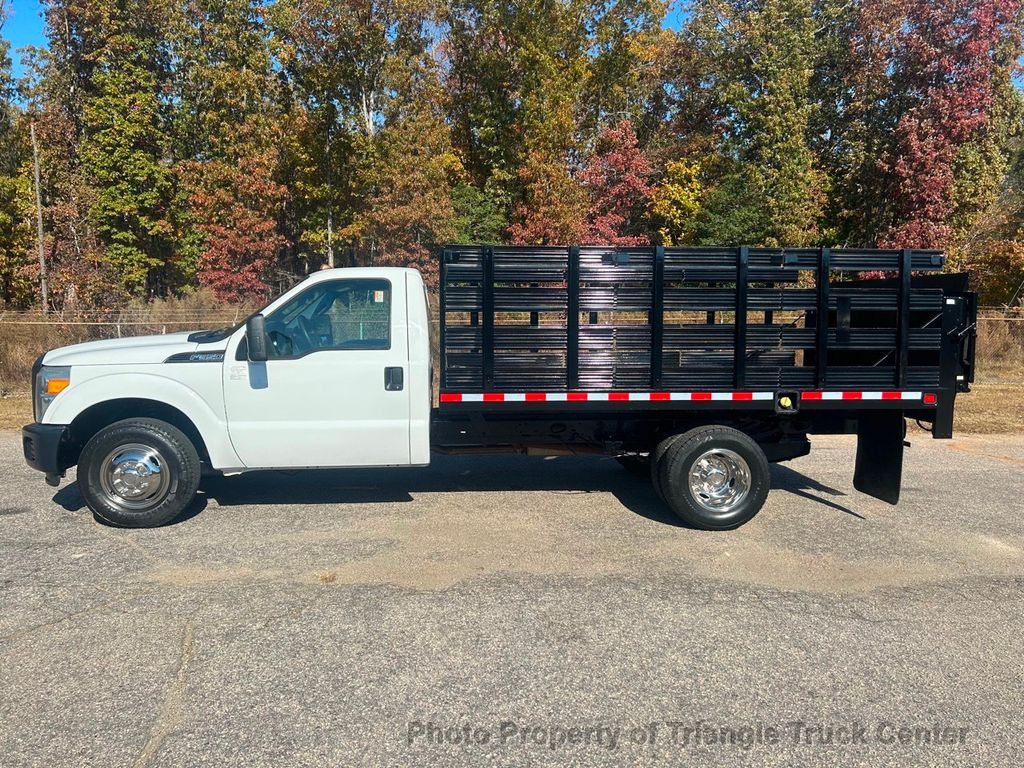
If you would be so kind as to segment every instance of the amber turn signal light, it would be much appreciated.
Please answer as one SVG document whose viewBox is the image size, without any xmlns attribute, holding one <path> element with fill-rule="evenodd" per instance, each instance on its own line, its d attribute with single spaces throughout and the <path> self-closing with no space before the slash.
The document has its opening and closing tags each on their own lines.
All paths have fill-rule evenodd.
<svg viewBox="0 0 1024 768">
<path fill-rule="evenodd" d="M 57 395 L 70 385 L 70 379 L 47 379 L 47 395 Z"/>
</svg>

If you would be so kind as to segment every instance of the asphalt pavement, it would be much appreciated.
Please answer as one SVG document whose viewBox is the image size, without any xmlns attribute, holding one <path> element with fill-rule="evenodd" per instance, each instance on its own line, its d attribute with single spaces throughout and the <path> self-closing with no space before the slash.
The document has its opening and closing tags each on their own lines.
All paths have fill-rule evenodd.
<svg viewBox="0 0 1024 768">
<path fill-rule="evenodd" d="M 853 439 L 815 438 L 811 455 L 773 468 L 773 490 L 761 515 L 736 532 L 704 533 L 676 526 L 647 484 L 603 458 L 438 457 L 430 469 L 268 473 L 210 480 L 186 517 L 160 530 L 122 530 L 100 525 L 83 505 L 72 475 L 56 492 L 22 462 L 17 434 L 0 434 L 0 766 L 249 766 L 818 765 L 1019 766 L 1023 729 L 1024 437 L 969 437 L 946 442 L 918 439 L 907 453 L 903 499 L 895 508 L 852 490 Z"/>
</svg>

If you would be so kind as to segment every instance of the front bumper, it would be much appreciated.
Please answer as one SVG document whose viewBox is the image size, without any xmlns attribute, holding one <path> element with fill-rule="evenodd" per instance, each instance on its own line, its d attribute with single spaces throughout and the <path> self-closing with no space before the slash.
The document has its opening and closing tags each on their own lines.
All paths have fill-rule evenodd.
<svg viewBox="0 0 1024 768">
<path fill-rule="evenodd" d="M 68 427 L 64 425 L 43 424 L 35 423 L 22 428 L 23 451 L 26 462 L 31 467 L 48 475 L 60 475 L 67 467 L 62 460 L 63 448 L 67 441 Z"/>
</svg>

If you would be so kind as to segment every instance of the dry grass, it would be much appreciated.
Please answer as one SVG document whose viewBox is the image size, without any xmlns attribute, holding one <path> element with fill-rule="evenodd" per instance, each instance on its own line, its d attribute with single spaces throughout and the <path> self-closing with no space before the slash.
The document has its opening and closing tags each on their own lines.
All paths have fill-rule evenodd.
<svg viewBox="0 0 1024 768">
<path fill-rule="evenodd" d="M 0 430 L 14 430 L 32 422 L 32 410 L 31 399 L 27 396 L 19 396 L 15 397 L 0 397 Z"/>
<path fill-rule="evenodd" d="M 1024 433 L 1024 411 L 1018 406 L 1024 391 L 1024 317 L 992 316 L 979 318 L 976 360 L 976 381 L 970 393 L 958 395 L 954 427 L 956 432 L 980 434 L 1011 433 Z"/>
<path fill-rule="evenodd" d="M 71 326 L 57 323 L 42 325 L 14 323 L 0 323 L 0 396 L 16 394 L 27 394 L 31 388 L 31 368 L 36 358 L 46 350 L 75 343 L 99 336 L 91 334 L 91 326 Z"/>
<path fill-rule="evenodd" d="M 33 361 L 44 351 L 88 340 L 167 333 L 178 331 L 221 327 L 235 323 L 246 316 L 253 308 L 243 305 L 220 305 L 209 292 L 199 292 L 186 297 L 135 304 L 113 310 L 93 310 L 48 317 L 0 312 L 0 396 L 27 393 L 30 388 L 30 374 Z"/>
<path fill-rule="evenodd" d="M 1024 316 L 991 316 L 978 318 L 976 363 L 979 375 L 985 382 L 997 382 L 1012 383 L 1024 381 Z"/>
<path fill-rule="evenodd" d="M 1018 406 L 1024 393 L 1024 382 L 1019 381 L 1015 383 L 986 383 L 974 384 L 970 393 L 957 395 L 954 429 L 957 433 L 987 434 L 1008 433 L 1024 433 L 1024 411 Z"/>
<path fill-rule="evenodd" d="M 206 293 L 186 298 L 130 307 L 106 315 L 108 321 L 102 325 L 74 325 L 54 319 L 45 324 L 10 323 L 0 320 L 0 429 L 15 429 L 31 421 L 30 374 L 32 363 L 45 350 L 94 338 L 107 338 L 118 334 L 137 335 L 224 325 L 247 313 L 248 308 L 219 305 Z M 978 381 L 971 393 L 958 397 L 955 427 L 958 432 L 982 434 L 1024 432 L 1024 411 L 1017 406 L 1024 392 L 1024 317 L 985 317 L 979 320 L 977 353 Z M 440 369 L 435 354 L 435 371 Z"/>
</svg>

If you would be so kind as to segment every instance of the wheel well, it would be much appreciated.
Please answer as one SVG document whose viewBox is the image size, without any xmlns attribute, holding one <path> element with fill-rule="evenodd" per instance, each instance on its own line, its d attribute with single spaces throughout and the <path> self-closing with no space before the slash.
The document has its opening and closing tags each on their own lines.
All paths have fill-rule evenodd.
<svg viewBox="0 0 1024 768">
<path fill-rule="evenodd" d="M 65 464 L 76 464 L 80 453 L 87 442 L 103 428 L 123 419 L 144 417 L 158 419 L 174 426 L 183 432 L 195 446 L 201 460 L 205 463 L 209 463 L 209 455 L 201 434 L 190 418 L 181 411 L 163 402 L 140 398 L 124 398 L 102 402 L 89 407 L 77 416 L 70 425 L 71 441 L 66 447 Z"/>
<path fill-rule="evenodd" d="M 763 445 L 777 443 L 791 438 L 804 439 L 807 431 L 806 426 L 798 422 L 780 419 L 776 414 L 760 415 L 746 415 L 734 413 L 709 412 L 695 414 L 683 419 L 655 421 L 644 450 L 650 450 L 664 439 L 696 428 L 715 426 L 729 427 L 743 433 L 756 442 Z"/>
</svg>

